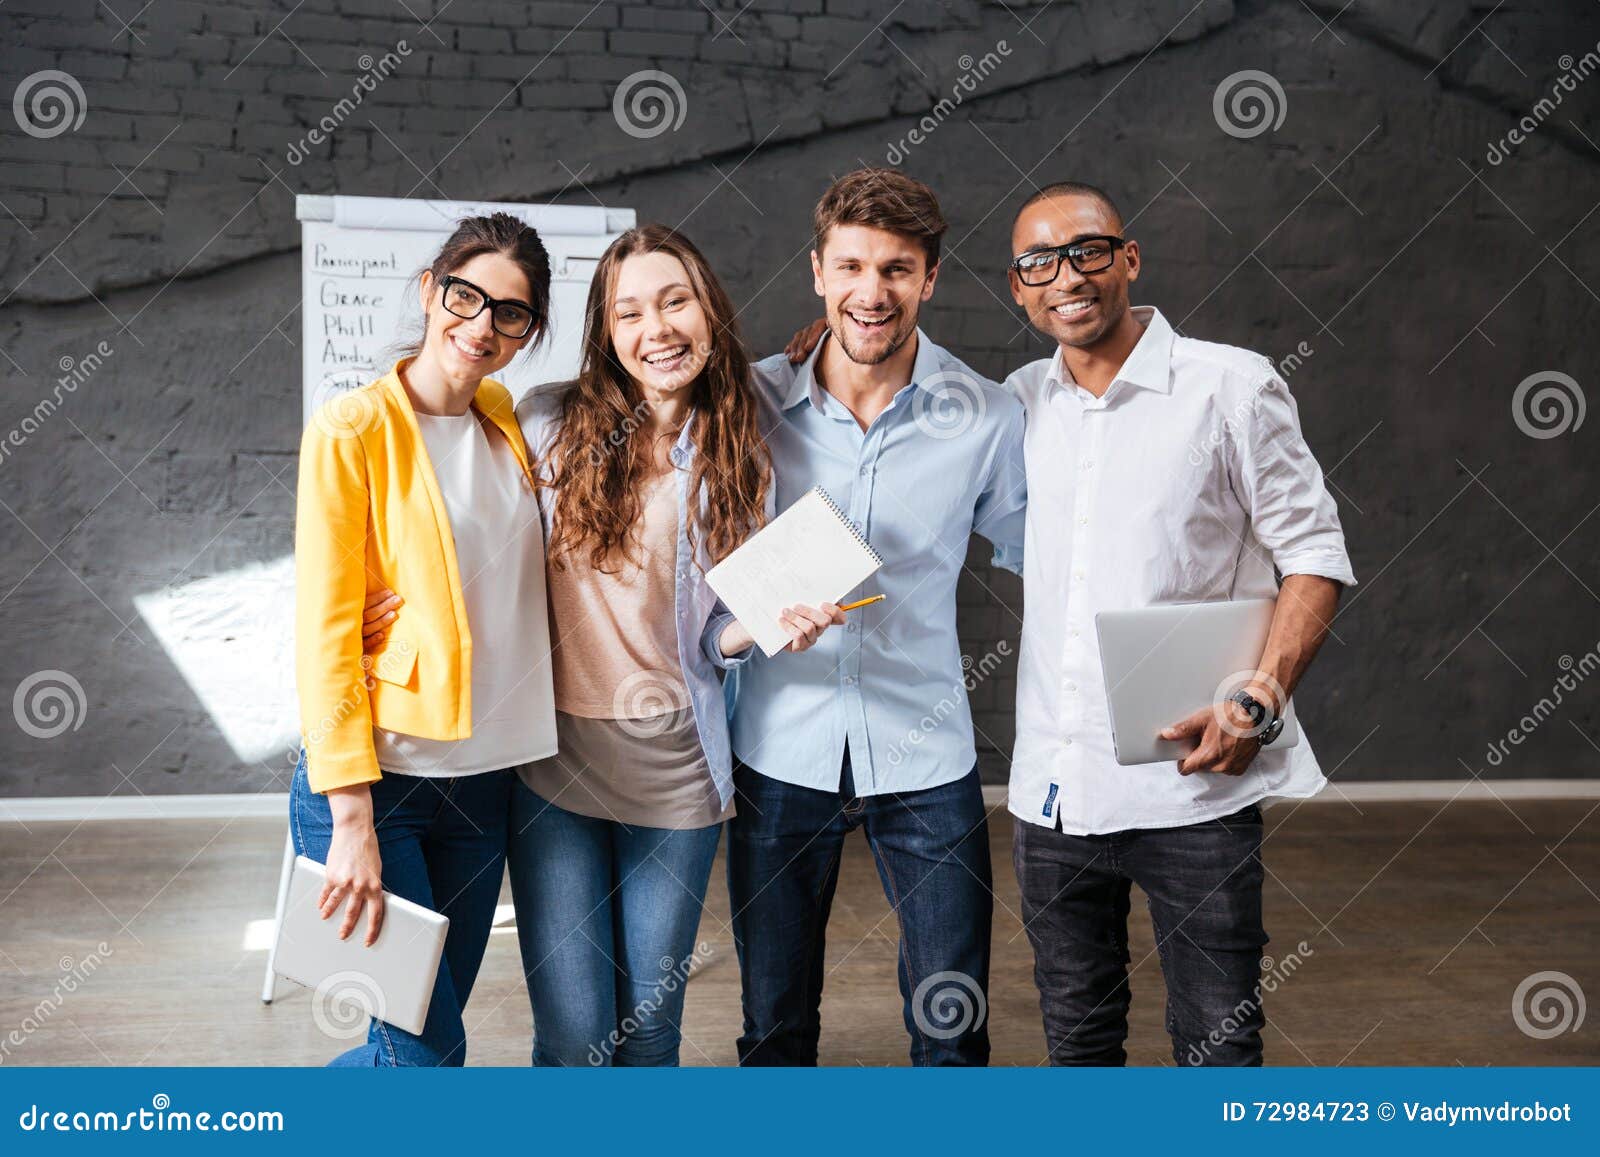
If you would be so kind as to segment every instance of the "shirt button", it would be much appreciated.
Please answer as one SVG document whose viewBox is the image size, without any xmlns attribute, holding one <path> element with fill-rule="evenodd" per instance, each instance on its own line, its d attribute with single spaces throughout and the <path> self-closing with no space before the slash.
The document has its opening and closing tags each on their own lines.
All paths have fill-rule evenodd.
<svg viewBox="0 0 1600 1157">
<path fill-rule="evenodd" d="M 1066 689 L 1070 692 L 1077 692 L 1077 686 L 1075 682 L 1069 680 L 1066 684 Z"/>
<path fill-rule="evenodd" d="M 1079 521 L 1080 525 L 1088 525 L 1089 520 L 1087 516 L 1080 516 Z"/>
<path fill-rule="evenodd" d="M 1084 576 L 1082 571 L 1078 571 L 1074 573 L 1074 580 L 1079 582 L 1083 581 Z"/>
<path fill-rule="evenodd" d="M 848 620 L 846 626 L 846 633 L 854 633 L 857 629 L 858 623 L 854 620 Z"/>
<path fill-rule="evenodd" d="M 1070 737 L 1065 737 L 1062 742 L 1064 747 L 1069 747 L 1072 745 L 1072 741 Z"/>
<path fill-rule="evenodd" d="M 866 465 L 862 465 L 859 470 L 859 474 L 863 477 L 870 475 L 870 467 Z"/>
<path fill-rule="evenodd" d="M 856 677 L 852 675 L 848 675 L 844 677 L 843 681 L 846 686 L 853 686 L 856 682 Z"/>
<path fill-rule="evenodd" d="M 1087 470 L 1092 468 L 1094 463 L 1092 459 L 1088 459 L 1083 462 L 1083 469 Z"/>
</svg>

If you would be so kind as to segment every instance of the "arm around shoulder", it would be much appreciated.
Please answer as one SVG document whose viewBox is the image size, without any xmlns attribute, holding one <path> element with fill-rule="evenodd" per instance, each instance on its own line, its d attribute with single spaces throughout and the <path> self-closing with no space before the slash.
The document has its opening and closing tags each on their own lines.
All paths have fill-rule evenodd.
<svg viewBox="0 0 1600 1157">
<path fill-rule="evenodd" d="M 1022 571 L 1026 516 L 1027 492 L 1024 447 L 1025 418 L 1023 408 L 1010 393 L 995 387 L 996 395 L 1005 402 L 1004 421 L 991 462 L 988 479 L 975 512 L 974 529 L 994 546 L 993 565 L 1020 575 Z"/>
<path fill-rule="evenodd" d="M 566 396 L 573 384 L 569 382 L 543 384 L 532 389 L 516 404 L 515 413 L 537 473 L 539 465 L 548 453 L 556 435 L 564 410 Z"/>
</svg>

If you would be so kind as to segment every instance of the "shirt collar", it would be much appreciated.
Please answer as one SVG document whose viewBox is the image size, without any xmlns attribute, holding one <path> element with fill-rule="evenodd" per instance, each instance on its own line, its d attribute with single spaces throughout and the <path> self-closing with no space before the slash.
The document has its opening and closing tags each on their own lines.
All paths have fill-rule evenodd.
<svg viewBox="0 0 1600 1157">
<path fill-rule="evenodd" d="M 810 396 L 814 408 L 821 408 L 821 391 L 815 376 L 815 366 L 827 341 L 831 340 L 831 333 L 825 330 L 817 344 L 803 363 L 793 371 L 793 377 L 788 391 L 782 403 L 782 409 L 789 410 Z"/>
<path fill-rule="evenodd" d="M 821 339 L 806 360 L 796 369 L 794 378 L 782 405 L 784 410 L 791 409 L 802 401 L 809 399 L 814 409 L 823 414 L 830 414 L 825 392 L 817 380 L 815 369 L 826 343 L 832 339 L 831 331 L 825 330 Z M 940 364 L 937 349 L 918 326 L 916 331 L 917 351 L 911 375 L 911 385 L 925 383 L 940 373 Z M 834 407 L 840 406 L 835 400 Z"/>
<path fill-rule="evenodd" d="M 1130 310 L 1144 328 L 1144 332 L 1117 373 L 1106 393 L 1107 398 L 1119 383 L 1164 394 L 1170 393 L 1172 350 L 1175 334 L 1171 326 L 1156 307 L 1138 306 Z M 1064 365 L 1061 352 L 1058 348 L 1047 373 L 1047 384 L 1062 388 L 1076 384 Z"/>
<path fill-rule="evenodd" d="M 676 467 L 687 467 L 694 453 L 693 431 L 697 414 L 696 410 L 691 408 L 673 447 L 669 452 L 669 457 Z"/>
</svg>

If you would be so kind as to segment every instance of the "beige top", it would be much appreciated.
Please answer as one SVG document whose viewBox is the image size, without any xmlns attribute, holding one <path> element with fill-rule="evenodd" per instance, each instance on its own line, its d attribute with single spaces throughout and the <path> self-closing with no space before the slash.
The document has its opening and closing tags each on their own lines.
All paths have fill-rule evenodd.
<svg viewBox="0 0 1600 1157">
<path fill-rule="evenodd" d="M 701 746 L 692 707 L 646 719 L 592 719 L 561 713 L 556 714 L 560 754 L 521 765 L 517 770 L 524 785 L 547 802 L 568 812 L 627 825 L 676 830 L 696 829 L 714 825 L 734 816 L 732 800 L 724 809 Z"/>
<path fill-rule="evenodd" d="M 675 578 L 678 519 L 676 476 L 670 469 L 645 487 L 634 552 L 612 562 L 612 574 L 590 566 L 585 552 L 567 556 L 548 568 L 548 587 L 552 626 L 555 707 L 560 713 L 594 719 L 645 719 L 678 711 L 691 705 L 677 650 Z"/>
</svg>

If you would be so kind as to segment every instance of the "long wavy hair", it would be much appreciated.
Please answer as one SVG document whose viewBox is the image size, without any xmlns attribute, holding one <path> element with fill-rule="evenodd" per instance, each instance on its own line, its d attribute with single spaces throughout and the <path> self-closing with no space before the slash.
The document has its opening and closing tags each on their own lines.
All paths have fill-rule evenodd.
<svg viewBox="0 0 1600 1157">
<path fill-rule="evenodd" d="M 757 403 L 750 382 L 750 364 L 738 332 L 733 305 L 703 255 L 684 235 L 664 225 L 652 224 L 628 230 L 609 246 L 598 263 L 586 304 L 584 350 L 579 376 L 565 399 L 561 425 L 551 448 L 551 482 L 557 493 L 549 555 L 558 565 L 585 548 L 595 569 L 608 570 L 619 556 L 631 557 L 642 507 L 641 488 L 656 468 L 645 395 L 618 360 L 610 328 L 620 265 L 630 256 L 661 252 L 679 259 L 709 323 L 712 344 L 704 366 L 689 387 L 691 436 L 696 448 L 689 479 L 689 539 L 715 563 L 728 555 L 764 522 L 764 506 L 771 479 L 771 459 L 759 430 Z"/>
</svg>

